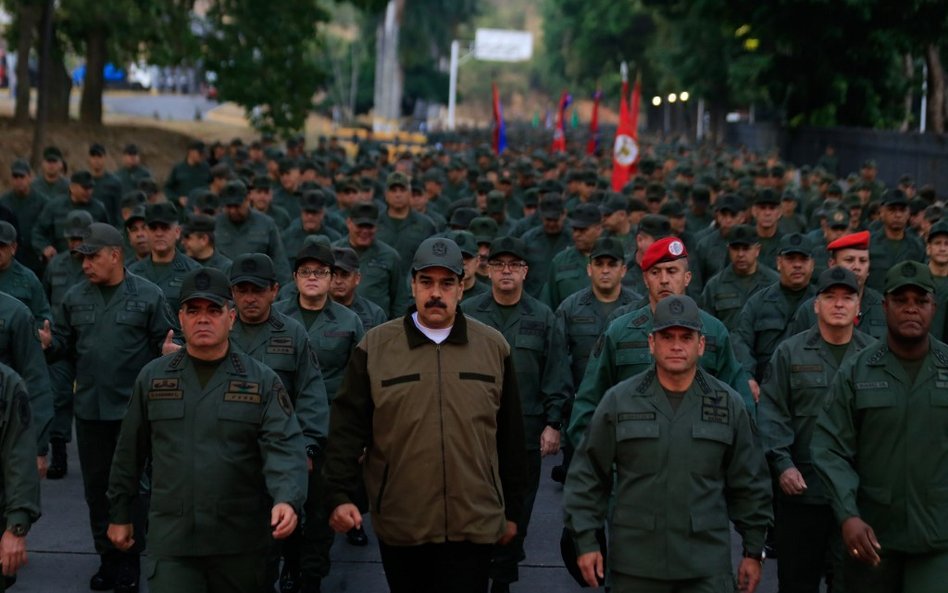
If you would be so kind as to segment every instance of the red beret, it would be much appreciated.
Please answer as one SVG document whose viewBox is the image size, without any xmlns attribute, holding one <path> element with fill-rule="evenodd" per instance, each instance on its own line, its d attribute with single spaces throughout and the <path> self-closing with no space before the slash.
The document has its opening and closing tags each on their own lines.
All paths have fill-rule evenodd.
<svg viewBox="0 0 948 593">
<path fill-rule="evenodd" d="M 642 258 L 641 265 L 642 270 L 646 271 L 656 264 L 673 261 L 687 257 L 687 252 L 685 246 L 679 238 L 670 236 L 658 240 L 652 243 L 646 250 Z"/>
<path fill-rule="evenodd" d="M 870 235 L 869 230 L 846 235 L 832 242 L 827 245 L 827 251 L 833 251 L 847 248 L 865 250 L 869 250 L 869 243 Z"/>
</svg>

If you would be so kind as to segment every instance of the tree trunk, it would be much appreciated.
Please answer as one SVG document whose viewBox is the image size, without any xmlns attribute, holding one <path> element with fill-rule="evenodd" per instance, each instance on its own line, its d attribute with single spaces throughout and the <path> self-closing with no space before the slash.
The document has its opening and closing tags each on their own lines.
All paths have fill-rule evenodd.
<svg viewBox="0 0 948 593">
<path fill-rule="evenodd" d="M 945 132 L 945 88 L 945 73 L 941 63 L 940 54 L 940 49 L 936 44 L 931 44 L 926 49 L 926 60 L 928 71 L 927 130 L 931 133 L 941 134 Z"/>
<path fill-rule="evenodd" d="M 85 124 L 102 125 L 102 99 L 104 87 L 104 76 L 103 72 L 107 59 L 107 30 L 101 26 L 94 26 L 88 32 L 86 40 L 86 69 L 81 98 L 79 118 L 81 123 Z"/>
<path fill-rule="evenodd" d="M 50 59 L 51 63 L 49 85 L 49 122 L 55 124 L 64 124 L 69 122 L 70 96 L 72 82 L 64 63 L 64 53 L 61 44 L 54 33 L 52 40 L 52 46 Z"/>
<path fill-rule="evenodd" d="M 32 2 L 24 2 L 19 4 L 19 35 L 17 45 L 16 80 L 14 121 L 18 124 L 28 124 L 30 119 L 30 95 L 31 88 L 29 68 L 29 60 L 42 13 L 42 8 L 40 4 Z"/>
<path fill-rule="evenodd" d="M 903 98 L 903 120 L 899 128 L 899 132 L 907 132 L 910 128 L 913 112 L 914 88 L 913 84 L 907 84 L 905 94 Z M 902 58 L 903 74 L 906 80 L 911 83 L 914 77 L 914 61 L 911 53 L 905 53 Z"/>
</svg>

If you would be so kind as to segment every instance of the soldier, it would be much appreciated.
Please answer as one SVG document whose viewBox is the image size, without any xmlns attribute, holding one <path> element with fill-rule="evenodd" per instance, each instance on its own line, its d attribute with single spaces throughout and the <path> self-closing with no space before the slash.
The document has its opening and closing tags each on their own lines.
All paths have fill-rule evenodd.
<svg viewBox="0 0 948 593">
<path fill-rule="evenodd" d="M 273 203 L 283 209 L 294 219 L 299 217 L 300 206 L 297 196 L 300 184 L 300 168 L 297 160 L 293 158 L 281 158 L 277 165 L 277 177 L 279 181 L 279 186 L 273 194 Z"/>
<path fill-rule="evenodd" d="M 178 300 L 181 287 L 185 273 L 202 266 L 177 250 L 177 243 L 181 233 L 177 211 L 170 202 L 151 204 L 146 208 L 145 220 L 150 251 L 150 256 L 129 265 L 129 271 L 152 282 L 161 288 L 172 311 L 178 309 Z"/>
<path fill-rule="evenodd" d="M 124 223 L 125 235 L 126 239 L 123 251 L 127 266 L 150 257 L 151 251 L 147 226 L 145 222 L 146 204 L 142 204 L 130 212 Z"/>
<path fill-rule="evenodd" d="M 634 292 L 640 294 L 645 294 L 647 290 L 644 280 L 641 266 L 642 258 L 649 247 L 656 241 L 671 236 L 671 229 L 670 222 L 667 217 L 653 214 L 647 214 L 642 217 L 637 226 L 634 239 L 635 243 L 635 248 L 632 255 L 626 261 L 628 271 L 623 280 L 623 285 Z"/>
<path fill-rule="evenodd" d="M 948 491 L 948 464 L 940 449 L 948 424 L 943 404 L 948 366 L 948 347 L 928 334 L 935 307 L 931 274 L 926 265 L 909 260 L 896 265 L 885 274 L 885 307 L 888 335 L 842 363 L 831 385 L 829 398 L 816 423 L 811 448 L 815 468 L 823 483 L 843 540 L 845 585 L 847 590 L 868 593 L 912 591 L 922 593 L 942 592 L 948 559 L 948 535 L 941 492 Z"/>
<path fill-rule="evenodd" d="M 290 224 L 292 220 L 287 211 L 282 207 L 273 203 L 273 195 L 271 191 L 270 178 L 263 176 L 255 177 L 248 188 L 248 196 L 251 206 L 257 211 L 271 218 L 278 228 L 282 231 L 286 229 Z"/>
<path fill-rule="evenodd" d="M 714 206 L 714 228 L 697 241 L 695 268 L 701 279 L 709 279 L 725 267 L 727 263 L 726 239 L 733 227 L 743 223 L 743 215 L 745 208 L 743 200 L 737 194 L 726 194 L 719 197 Z"/>
<path fill-rule="evenodd" d="M 772 269 L 761 264 L 758 259 L 760 248 L 755 228 L 749 225 L 738 225 L 732 229 L 727 239 L 730 264 L 706 282 L 701 299 L 703 309 L 723 322 L 730 332 L 736 328 L 741 310 L 748 298 L 762 289 L 778 281 L 780 276 Z"/>
<path fill-rule="evenodd" d="M 859 284 L 860 307 L 856 320 L 856 326 L 862 332 L 874 338 L 883 338 L 887 332 L 883 305 L 883 297 L 878 291 L 866 286 L 870 268 L 869 247 L 870 235 L 868 230 L 843 236 L 830 243 L 827 247 L 829 252 L 828 267 L 841 266 L 853 272 Z M 816 318 L 814 307 L 814 299 L 808 299 L 801 304 L 791 319 L 786 332 L 787 337 L 791 336 L 815 326 Z"/>
<path fill-rule="evenodd" d="M 423 242 L 413 258 L 411 286 L 415 307 L 403 317 L 368 331 L 353 353 L 333 409 L 331 430 L 324 475 L 328 485 L 327 505 L 331 510 L 330 525 L 341 534 L 362 524 L 362 515 L 351 500 L 363 474 L 370 495 L 372 518 L 389 587 L 393 593 L 486 591 L 494 543 L 506 544 L 515 537 L 521 520 L 527 469 L 523 446 L 523 424 L 510 347 L 498 332 L 457 312 L 464 266 L 459 248 L 447 238 L 432 238 Z M 365 453 L 364 471 L 358 458 Z"/>
<path fill-rule="evenodd" d="M 627 197 L 621 194 L 613 192 L 607 192 L 599 206 L 602 214 L 603 237 L 616 237 L 622 243 L 625 261 L 631 260 L 634 256 L 636 247 L 636 237 L 635 228 L 629 216 L 629 201 Z"/>
<path fill-rule="evenodd" d="M 90 580 L 90 588 L 96 591 L 114 589 L 120 593 L 138 591 L 140 545 L 126 552 L 117 550 L 110 542 L 106 534 L 109 508 L 106 492 L 108 486 L 109 468 L 115 450 L 122 419 L 125 415 L 135 378 L 144 365 L 167 350 L 175 348 L 170 342 L 175 326 L 165 297 L 160 288 L 148 281 L 125 271 L 122 253 L 123 238 L 115 228 L 105 223 L 95 222 L 90 225 L 87 235 L 75 251 L 82 256 L 85 279 L 68 291 L 54 314 L 55 323 L 51 332 L 45 328 L 38 333 L 50 361 L 65 357 L 72 362 L 76 371 L 75 400 L 76 432 L 85 494 L 96 551 L 100 556 L 100 567 Z"/>
<path fill-rule="evenodd" d="M 146 366 L 136 381 L 119 439 L 109 481 L 109 538 L 118 549 L 131 549 L 144 534 L 133 527 L 133 506 L 145 460 L 152 459 L 152 489 L 149 523 L 149 589 L 155 593 L 192 591 L 260 593 L 265 587 L 265 560 L 270 541 L 287 538 L 296 527 L 305 496 L 305 457 L 302 435 L 289 398 L 276 373 L 228 343 L 228 332 L 235 319 L 226 277 L 218 270 L 202 268 L 187 274 L 181 293 L 182 307 L 178 314 L 187 344 L 186 349 Z"/>
<path fill-rule="evenodd" d="M 101 144 L 93 142 L 88 151 L 88 158 L 89 170 L 92 176 L 94 183 L 92 198 L 103 204 L 109 217 L 109 222 L 116 226 L 122 221 L 120 209 L 120 204 L 123 193 L 122 184 L 118 177 L 107 171 L 105 165 L 106 148 Z"/>
<path fill-rule="evenodd" d="M 578 445 L 593 413 L 606 391 L 620 381 L 645 371 L 653 363 L 648 347 L 648 336 L 651 332 L 655 307 L 665 296 L 685 294 L 691 275 L 688 269 L 688 254 L 682 242 L 677 237 L 666 237 L 651 244 L 643 255 L 642 264 L 648 296 L 647 304 L 620 308 L 614 311 L 605 331 L 599 339 L 592 353 L 581 383 L 577 386 L 576 395 L 567 433 L 571 442 Z M 753 408 L 747 377 L 734 355 L 728 331 L 719 320 L 702 311 L 702 332 L 707 345 L 701 364 L 708 372 L 738 390 L 744 398 L 749 410 Z"/>
<path fill-rule="evenodd" d="M 210 169 L 205 156 L 205 144 L 200 141 L 193 141 L 188 144 L 186 155 L 184 160 L 174 165 L 164 185 L 164 193 L 167 199 L 179 204 L 185 203 L 187 197 L 192 190 L 208 186 L 211 180 Z"/>
<path fill-rule="evenodd" d="M 0 591 L 4 591 L 6 578 L 15 581 L 16 571 L 27 563 L 26 536 L 31 526 L 40 516 L 40 489 L 39 478 L 34 465 L 34 452 L 35 435 L 29 400 L 25 383 L 15 371 L 4 364 L 0 364 L 0 439 L 0 469 L 3 475 L 3 488 L 1 498 L 5 528 L 0 539 L 0 564 L 2 571 L 0 578 Z"/>
<path fill-rule="evenodd" d="M 50 459 L 46 477 L 50 479 L 62 479 L 68 473 L 68 462 L 66 444 L 71 442 L 72 435 L 75 370 L 71 361 L 64 359 L 60 359 L 48 365 L 48 376 L 53 396 L 53 417 L 50 427 Z M 66 292 L 85 278 L 82 269 L 82 257 L 72 251 L 80 245 L 93 221 L 89 212 L 79 210 L 68 213 L 66 232 L 69 250 L 58 254 L 47 264 L 42 280 L 44 288 L 52 309 L 58 310 L 62 303 Z M 35 391 L 31 387 L 30 394 Z"/>
<path fill-rule="evenodd" d="M 539 298 L 544 283 L 548 280 L 553 258 L 569 246 L 571 234 L 570 228 L 566 223 L 566 213 L 561 196 L 557 194 L 547 194 L 541 200 L 538 210 L 540 225 L 523 233 L 522 238 L 527 250 L 526 254 L 526 261 L 532 272 L 528 277 L 525 285 L 526 293 L 535 298 Z"/>
<path fill-rule="evenodd" d="M 53 200 L 57 198 L 67 198 L 70 194 L 69 182 L 65 177 L 65 166 L 62 153 L 59 148 L 52 146 L 45 147 L 42 154 L 41 173 L 39 177 L 34 178 L 31 185 L 32 189 L 42 194 L 49 200 Z"/>
<path fill-rule="evenodd" d="M 926 253 L 928 257 L 928 266 L 933 278 L 936 307 L 931 329 L 931 333 L 936 339 L 944 341 L 946 334 L 946 309 L 948 309 L 948 221 L 940 221 L 932 225 L 927 238 Z"/>
<path fill-rule="evenodd" d="M 7 207 L 15 214 L 19 233 L 17 259 L 38 275 L 42 273 L 43 265 L 41 254 L 33 248 L 31 242 L 32 230 L 38 219 L 40 214 L 48 200 L 46 196 L 31 187 L 32 171 L 28 161 L 18 159 L 11 164 L 11 189 L 0 196 L 0 205 Z"/>
<path fill-rule="evenodd" d="M 814 261 L 814 278 L 832 266 L 824 261 L 824 255 L 829 251 L 828 246 L 848 234 L 850 227 L 851 215 L 845 208 L 834 208 L 826 212 L 821 218 L 822 227 L 813 231 L 808 237 L 812 247 L 811 251 Z M 866 240 L 868 246 L 868 234 Z"/>
<path fill-rule="evenodd" d="M 357 288 L 361 281 L 360 265 L 359 258 L 355 251 L 348 247 L 333 247 L 333 253 L 336 270 L 332 277 L 330 292 L 332 300 L 350 309 L 358 315 L 366 331 L 387 321 L 387 314 L 377 305 L 357 293 Z"/>
<path fill-rule="evenodd" d="M 870 257 L 871 267 L 867 285 L 877 290 L 882 290 L 886 272 L 900 262 L 910 260 L 923 262 L 925 258 L 925 249 L 920 240 L 915 236 L 906 232 L 909 214 L 907 198 L 901 190 L 895 189 L 885 192 L 882 198 L 880 211 L 882 227 L 870 234 Z"/>
<path fill-rule="evenodd" d="M 246 186 L 240 181 L 231 181 L 226 185 L 221 197 L 221 202 L 224 212 L 217 215 L 215 225 L 215 239 L 216 249 L 223 255 L 233 260 L 238 256 L 245 253 L 260 253 L 268 255 L 274 264 L 278 282 L 290 282 L 291 275 L 286 254 L 279 230 L 273 220 L 251 208 L 247 194 Z"/>
<path fill-rule="evenodd" d="M 397 316 L 402 307 L 405 296 L 405 277 L 401 273 L 402 268 L 401 259 L 397 251 L 376 237 L 379 214 L 378 207 L 373 203 L 358 203 L 351 208 L 347 220 L 348 237 L 339 240 L 332 245 L 336 247 L 349 247 L 358 253 L 361 279 L 357 287 L 358 293 L 379 306 L 389 318 Z"/>
<path fill-rule="evenodd" d="M 65 249 L 66 243 L 64 232 L 67 214 L 74 210 L 87 210 L 96 222 L 109 222 L 109 217 L 101 203 L 92 199 L 93 180 L 89 171 L 78 171 L 72 174 L 67 196 L 50 197 L 40 214 L 32 230 L 31 240 L 34 250 L 48 262 L 56 253 Z"/>
<path fill-rule="evenodd" d="M 421 180 L 416 178 L 411 180 L 410 203 L 412 210 L 419 214 L 426 216 L 434 223 L 437 232 L 443 232 L 447 226 L 447 219 L 432 207 L 429 206 L 429 197 Z"/>
<path fill-rule="evenodd" d="M 232 261 L 219 253 L 215 245 L 215 219 L 209 215 L 201 214 L 192 214 L 181 228 L 181 243 L 186 255 L 203 267 L 208 267 L 217 269 L 229 276 Z"/>
<path fill-rule="evenodd" d="M 8 222 L 0 220 L 0 290 L 16 298 L 22 302 L 30 309 L 37 327 L 52 319 L 50 308 L 41 283 L 34 272 L 14 258 L 18 248 L 16 229 Z"/>
<path fill-rule="evenodd" d="M 503 191 L 495 190 L 488 193 L 485 213 L 497 223 L 498 229 L 497 234 L 500 236 L 505 236 L 510 234 L 514 226 L 514 222 L 508 215 L 507 198 Z"/>
<path fill-rule="evenodd" d="M 327 195 L 321 190 L 306 190 L 300 197 L 300 218 L 293 220 L 290 224 L 282 233 L 286 253 L 290 257 L 294 257 L 301 249 L 307 237 L 314 236 L 325 236 L 330 242 L 337 241 L 342 237 L 339 233 L 325 224 Z M 294 263 L 290 260 L 291 269 Z"/>
<path fill-rule="evenodd" d="M 478 272 L 480 261 L 480 246 L 472 233 L 468 231 L 452 231 L 447 234 L 447 238 L 453 240 L 461 249 L 464 267 L 464 277 L 462 281 L 463 290 L 462 301 L 471 299 L 477 296 L 484 294 L 490 290 L 490 284 L 479 281 Z"/>
<path fill-rule="evenodd" d="M 828 387 L 840 365 L 873 342 L 873 338 L 856 330 L 854 324 L 859 308 L 859 283 L 854 273 L 841 266 L 833 266 L 821 274 L 817 287 L 817 296 L 811 305 L 815 310 L 816 322 L 813 327 L 782 342 L 774 352 L 762 383 L 758 413 L 761 439 L 771 470 L 772 478 L 777 485 L 775 512 L 776 546 L 781 551 L 778 573 L 780 591 L 788 593 L 818 593 L 828 557 L 832 559 L 832 572 L 825 578 L 832 591 L 845 591 L 842 575 L 842 545 L 824 489 L 813 468 L 810 443 L 817 415 L 827 401 Z"/>
<path fill-rule="evenodd" d="M 782 234 L 780 231 L 779 224 L 782 214 L 780 206 L 780 195 L 772 189 L 766 188 L 758 192 L 751 209 L 757 235 L 760 254 L 758 260 L 771 269 L 775 268 L 777 255 Z"/>
<path fill-rule="evenodd" d="M 589 203 L 581 203 L 573 211 L 569 219 L 573 244 L 554 256 L 547 281 L 541 293 L 540 300 L 554 310 L 568 297 L 578 291 L 589 286 L 587 268 L 591 251 L 602 232 L 601 213 L 597 205 Z"/>
<path fill-rule="evenodd" d="M 501 332 L 511 346 L 518 387 L 522 403 L 527 466 L 527 493 L 522 516 L 517 520 L 518 534 L 508 546 L 498 547 L 491 570 L 492 593 L 507 592 L 510 584 L 519 579 L 517 563 L 526 557 L 523 546 L 539 482 L 541 457 L 558 453 L 563 419 L 563 406 L 572 387 L 568 368 L 561 363 L 567 360 L 565 337 L 557 328 L 553 312 L 539 301 L 524 292 L 525 278 L 529 273 L 524 242 L 513 237 L 501 237 L 492 242 L 488 259 L 492 291 L 463 303 L 463 310 L 465 314 Z"/>
<path fill-rule="evenodd" d="M 738 393 L 700 367 L 698 360 L 705 350 L 702 317 L 696 304 L 688 296 L 667 296 L 657 304 L 648 343 L 655 362 L 644 372 L 610 387 L 591 419 L 586 437 L 579 447 L 567 478 L 564 499 L 566 521 L 576 544 L 579 567 L 588 586 L 597 587 L 605 576 L 604 562 L 595 534 L 605 521 L 612 492 L 616 501 L 609 523 L 611 590 L 618 593 L 645 591 L 734 591 L 729 522 L 733 521 L 743 540 L 743 555 L 736 578 L 741 591 L 752 593 L 760 581 L 765 531 L 771 520 L 769 482 L 749 414 Z"/>
<path fill-rule="evenodd" d="M 143 179 L 149 179 L 153 177 L 150 171 L 145 167 L 141 165 L 141 157 L 139 147 L 134 144 L 127 144 L 123 149 L 121 159 L 122 165 L 116 173 L 122 187 L 122 194 L 124 195 L 131 191 L 139 189 L 139 182 Z"/>
<path fill-rule="evenodd" d="M 763 376 L 766 365 L 777 346 L 785 337 L 791 316 L 795 313 L 800 303 L 810 298 L 815 292 L 810 282 L 814 265 L 809 245 L 804 236 L 799 234 L 791 234 L 782 237 L 777 259 L 778 281 L 752 295 L 743 307 L 734 335 L 735 353 L 746 371 L 753 377 L 752 392 L 756 400 L 759 395 L 759 383 Z"/>
<path fill-rule="evenodd" d="M 378 217 L 376 238 L 393 248 L 399 254 L 401 265 L 400 276 L 408 276 L 410 261 L 419 244 L 425 239 L 435 234 L 436 230 L 433 222 L 428 217 L 413 210 L 410 204 L 410 186 L 409 179 L 404 173 L 394 172 L 386 178 L 385 202 L 388 209 Z"/>
</svg>

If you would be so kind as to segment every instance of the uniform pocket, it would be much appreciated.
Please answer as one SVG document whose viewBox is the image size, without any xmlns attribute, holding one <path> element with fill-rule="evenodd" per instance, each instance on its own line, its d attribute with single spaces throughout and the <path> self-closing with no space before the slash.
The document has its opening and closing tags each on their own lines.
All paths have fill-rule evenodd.
<svg viewBox="0 0 948 593">
<path fill-rule="evenodd" d="M 734 441 L 734 430 L 728 425 L 709 423 L 700 423 L 693 426 L 692 431 L 693 444 L 690 458 L 693 464 L 692 471 L 702 476 L 715 477 L 721 475 L 724 457 L 727 450 Z"/>
<path fill-rule="evenodd" d="M 182 400 L 174 401 L 149 401 L 147 405 L 148 407 L 148 417 L 150 421 L 155 421 L 172 420 L 184 418 L 185 414 L 185 402 Z"/>
<path fill-rule="evenodd" d="M 119 324 L 135 327 L 142 328 L 146 327 L 148 322 L 148 318 L 146 313 L 129 311 L 121 311 L 116 314 L 116 323 Z"/>
</svg>

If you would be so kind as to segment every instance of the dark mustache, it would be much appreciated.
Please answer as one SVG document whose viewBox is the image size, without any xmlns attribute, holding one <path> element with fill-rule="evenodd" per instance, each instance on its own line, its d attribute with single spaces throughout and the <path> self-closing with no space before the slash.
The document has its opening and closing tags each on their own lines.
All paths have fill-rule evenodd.
<svg viewBox="0 0 948 593">
<path fill-rule="evenodd" d="M 447 307 L 445 303 L 438 299 L 434 299 L 427 302 L 424 306 L 426 309 L 435 308 L 439 308 L 446 309 Z"/>
</svg>

